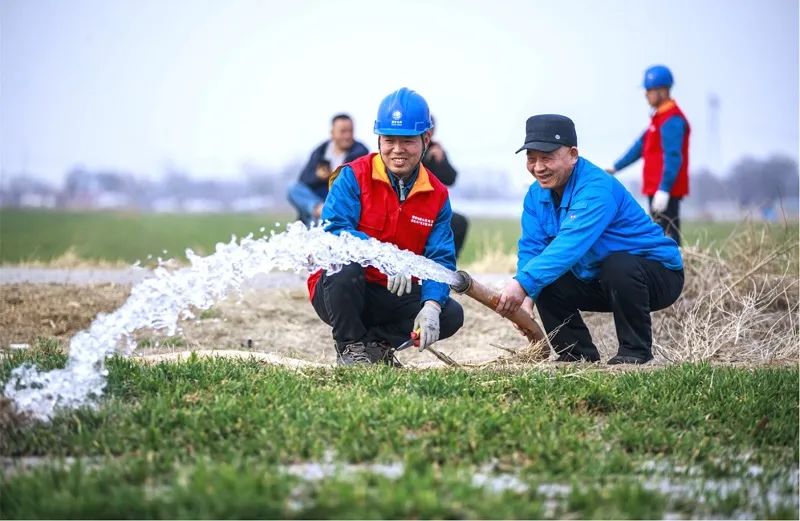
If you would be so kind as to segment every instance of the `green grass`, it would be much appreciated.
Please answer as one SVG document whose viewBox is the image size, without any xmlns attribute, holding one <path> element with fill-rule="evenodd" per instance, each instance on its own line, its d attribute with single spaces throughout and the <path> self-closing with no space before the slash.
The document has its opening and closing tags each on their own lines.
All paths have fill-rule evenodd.
<svg viewBox="0 0 800 521">
<path fill-rule="evenodd" d="M 215 214 L 211 215 L 183 214 L 149 214 L 106 212 L 70 212 L 2 209 L 0 213 L 0 263 L 16 263 L 30 261 L 51 261 L 71 249 L 82 259 L 128 262 L 146 261 L 147 256 L 184 259 L 185 248 L 192 248 L 196 253 L 207 254 L 213 252 L 215 243 L 229 241 L 232 234 L 241 237 L 249 233 L 260 234 L 259 228 L 273 229 L 276 222 L 284 223 L 293 218 L 287 214 Z M 519 222 L 515 219 L 477 219 L 471 219 L 467 240 L 458 263 L 468 264 L 480 258 L 489 251 L 515 252 L 520 230 Z M 735 230 L 735 223 L 686 222 L 683 226 L 687 245 L 695 242 L 720 244 Z M 787 228 L 782 225 L 764 225 L 772 234 L 797 236 L 797 225 L 793 224 Z"/>
<path fill-rule="evenodd" d="M 0 261 L 7 263 L 31 261 L 47 261 L 57 258 L 72 248 L 79 257 L 86 259 L 129 262 L 146 261 L 147 255 L 184 258 L 185 248 L 191 248 L 197 253 L 207 254 L 213 252 L 216 243 L 229 241 L 232 235 L 239 237 L 252 233 L 259 235 L 259 228 L 273 229 L 276 222 L 286 223 L 289 215 L 229 214 L 150 214 L 103 212 L 72 212 L 21 210 L 0 210 Z"/>
<path fill-rule="evenodd" d="M 3 517 L 316 517 L 381 518 L 436 517 L 482 518 L 581 517 L 651 518 L 675 511 L 687 516 L 729 516 L 745 511 L 756 517 L 796 517 L 796 490 L 790 473 L 798 464 L 798 371 L 797 367 L 752 369 L 685 364 L 656 370 L 621 373 L 570 369 L 466 372 L 453 370 L 403 371 L 381 368 L 292 371 L 251 361 L 194 358 L 179 364 L 144 365 L 128 359 L 110 359 L 107 395 L 100 409 L 65 413 L 50 424 L 6 425 L 0 433 L 0 455 L 52 457 L 52 465 L 3 477 L 0 511 Z M 323 459 L 353 463 L 400 462 L 405 470 L 397 480 L 369 473 L 306 482 L 281 470 L 282 465 Z M 744 486 L 740 492 L 702 492 L 703 503 L 689 493 L 676 496 L 649 486 L 665 477 L 647 466 L 656 463 L 675 483 L 736 481 Z M 65 363 L 54 342 L 41 342 L 29 352 L 16 353 L 0 362 L 0 378 L 7 381 L 11 368 L 27 360 L 51 369 Z M 471 476 L 485 466 L 517 476 L 529 489 L 495 493 L 472 484 Z M 552 505 L 537 486 L 555 483 L 572 487 Z M 763 468 L 755 478 L 746 476 L 750 464 Z M 763 498 L 776 490 L 781 500 L 772 504 Z M 56 463 L 67 456 L 79 459 L 70 466 Z"/>
</svg>

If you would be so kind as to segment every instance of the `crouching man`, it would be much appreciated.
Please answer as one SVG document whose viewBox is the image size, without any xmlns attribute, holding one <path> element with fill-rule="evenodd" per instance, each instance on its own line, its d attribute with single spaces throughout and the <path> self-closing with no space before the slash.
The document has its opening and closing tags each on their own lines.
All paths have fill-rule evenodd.
<svg viewBox="0 0 800 521">
<path fill-rule="evenodd" d="M 380 105 L 374 127 L 378 140 L 379 153 L 366 155 L 342 166 L 334 175 L 322 212 L 322 222 L 327 221 L 326 230 L 337 235 L 346 232 L 365 239 L 371 237 L 424 256 L 449 269 L 455 269 L 455 248 L 450 222 L 452 213 L 447 188 L 420 163 L 430 141 L 431 119 L 427 102 L 416 92 L 403 88 L 386 97 Z M 408 340 L 412 331 L 419 331 L 419 346 L 421 350 L 440 339 L 453 335 L 463 325 L 463 311 L 460 305 L 450 298 L 447 284 L 426 280 L 420 285 L 405 277 L 388 277 L 374 268 L 351 263 L 333 275 L 320 270 L 309 276 L 308 284 L 312 305 L 321 319 L 331 326 L 337 354 L 337 363 L 345 365 L 382 363 L 399 366 L 394 354 L 395 348 Z"/>
<path fill-rule="evenodd" d="M 579 155 L 576 132 L 572 119 L 558 115 L 538 115 L 527 119 L 525 143 L 517 152 L 527 150 L 527 168 L 537 182 L 532 184 L 525 198 L 522 219 L 522 235 L 518 244 L 517 274 L 501 294 L 496 311 L 505 317 L 521 306 L 531 313 L 534 301 L 559 361 L 599 361 L 599 354 L 579 311 L 612 312 L 619 344 L 618 353 L 609 360 L 609 364 L 641 364 L 652 360 L 651 312 L 674 304 L 682 291 L 684 279 L 682 259 L 676 242 L 662 232 L 619 181 Z"/>
</svg>

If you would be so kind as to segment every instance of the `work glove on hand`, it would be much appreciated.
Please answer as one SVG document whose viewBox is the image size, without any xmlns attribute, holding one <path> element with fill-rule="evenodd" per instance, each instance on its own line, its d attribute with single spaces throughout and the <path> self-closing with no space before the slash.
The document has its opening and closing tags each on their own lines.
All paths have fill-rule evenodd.
<svg viewBox="0 0 800 521">
<path fill-rule="evenodd" d="M 437 302 L 429 300 L 424 303 L 422 308 L 415 318 L 413 327 L 414 331 L 419 330 L 419 350 L 422 351 L 439 339 L 440 329 L 440 317 L 441 307 Z"/>
<path fill-rule="evenodd" d="M 652 213 L 663 213 L 667 208 L 670 197 L 670 195 L 667 191 L 658 190 L 655 194 L 652 200 L 651 205 L 651 209 Z"/>
<path fill-rule="evenodd" d="M 403 296 L 405 294 L 410 294 L 412 287 L 412 279 L 410 275 L 407 276 L 398 274 L 394 276 L 389 276 L 387 282 L 387 290 L 395 294 L 399 297 Z"/>
</svg>

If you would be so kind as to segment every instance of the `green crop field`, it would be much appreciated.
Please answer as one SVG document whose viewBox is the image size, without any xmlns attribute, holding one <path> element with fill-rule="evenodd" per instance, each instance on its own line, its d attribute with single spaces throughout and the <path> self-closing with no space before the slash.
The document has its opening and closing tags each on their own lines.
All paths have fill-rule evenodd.
<svg viewBox="0 0 800 521">
<path fill-rule="evenodd" d="M 0 263 L 36 262 L 48 262 L 58 258 L 70 251 L 81 259 L 131 263 L 138 260 L 145 261 L 149 255 L 184 259 L 185 248 L 191 248 L 197 253 L 212 253 L 216 242 L 228 242 L 233 234 L 240 237 L 250 233 L 259 235 L 260 228 L 280 230 L 291 217 L 287 214 L 155 214 L 96 212 L 61 212 L 10 210 L 0 210 Z M 514 253 L 520 231 L 519 222 L 513 219 L 492 219 L 478 218 L 471 220 L 466 243 L 459 264 L 470 264 L 490 252 Z M 686 243 L 722 243 L 737 227 L 732 223 L 687 222 L 684 227 Z M 764 226 L 773 234 L 797 234 L 797 225 L 787 227 L 780 225 Z"/>
<path fill-rule="evenodd" d="M 100 409 L 65 413 L 48 424 L 22 425 L 5 413 L 0 416 L 0 453 L 4 458 L 0 512 L 3 518 L 575 518 L 747 517 L 788 519 L 797 517 L 798 411 L 798 368 L 794 367 L 753 369 L 694 364 L 621 372 L 582 368 L 465 371 L 452 369 L 399 371 L 386 368 L 287 370 L 251 361 L 193 358 L 183 363 L 145 364 L 127 359 L 111 358 L 108 388 Z M 64 365 L 65 357 L 52 342 L 42 341 L 29 351 L 0 360 L 0 378 L 5 382 L 12 368 L 27 360 L 47 369 Z M 8 464 L 25 456 L 30 470 Z"/>
</svg>

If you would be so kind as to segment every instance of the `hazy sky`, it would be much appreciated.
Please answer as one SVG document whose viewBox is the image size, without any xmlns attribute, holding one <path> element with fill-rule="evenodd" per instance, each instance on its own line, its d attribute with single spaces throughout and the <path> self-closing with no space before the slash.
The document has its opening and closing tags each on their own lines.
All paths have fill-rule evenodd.
<svg viewBox="0 0 800 521">
<path fill-rule="evenodd" d="M 725 169 L 745 154 L 761 157 L 777 152 L 798 157 L 798 0 L 634 0 L 390 2 L 373 1 L 131 0 L 0 0 L 0 159 L 5 176 L 24 170 L 56 182 L 73 165 L 120 168 L 157 178 L 170 163 L 197 176 L 238 175 L 245 161 L 273 168 L 304 158 L 328 133 L 330 116 L 344 110 L 355 116 L 357 137 L 375 150 L 372 124 L 380 98 L 401 85 L 411 87 L 425 96 L 438 120 L 438 135 L 455 164 L 463 170 L 521 171 L 521 182 L 528 183 L 522 157 L 513 155 L 523 139 L 525 118 L 535 113 L 558 112 L 575 119 L 581 154 L 604 167 L 617 158 L 647 125 L 649 116 L 641 85 L 642 71 L 654 62 L 669 65 L 677 79 L 673 94 L 692 124 L 691 163 Z M 709 95 L 719 96 L 718 148 L 710 132 Z M 638 164 L 629 174 L 639 176 Z"/>
</svg>

